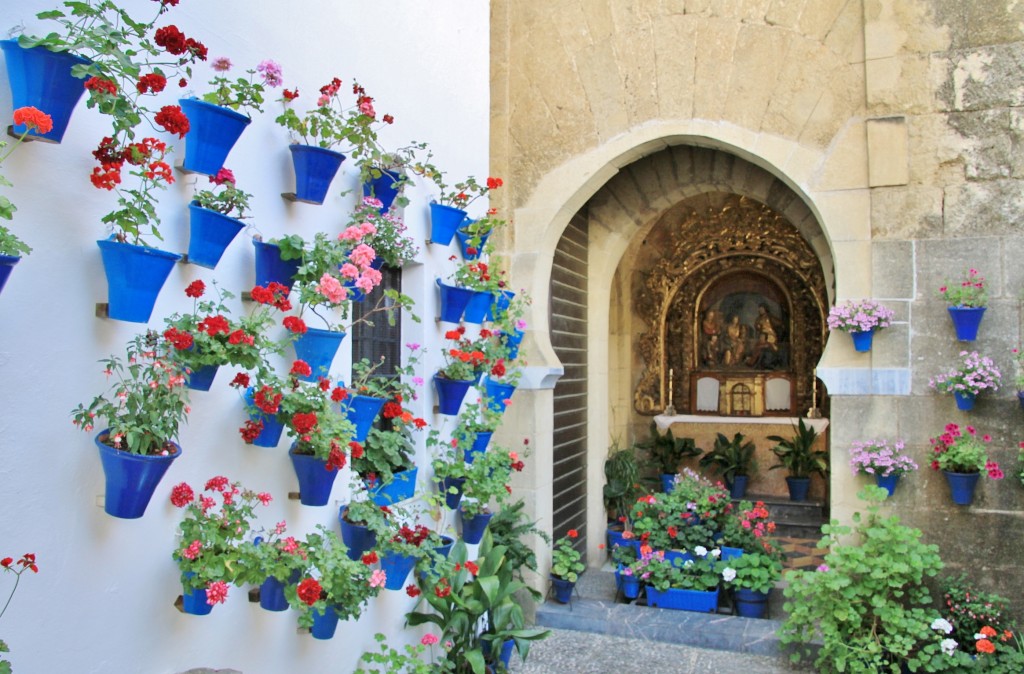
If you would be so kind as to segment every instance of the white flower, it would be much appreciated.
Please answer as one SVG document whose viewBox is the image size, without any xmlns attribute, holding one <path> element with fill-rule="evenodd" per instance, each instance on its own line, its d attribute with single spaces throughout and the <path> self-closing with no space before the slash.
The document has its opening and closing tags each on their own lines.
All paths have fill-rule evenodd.
<svg viewBox="0 0 1024 674">
<path fill-rule="evenodd" d="M 691 558 L 687 560 L 686 559 L 683 565 L 683 568 L 688 568 L 694 564 L 694 562 Z"/>
<path fill-rule="evenodd" d="M 950 622 L 945 619 L 940 617 L 933 621 L 930 625 L 931 629 L 944 632 L 945 634 L 949 634 L 953 631 L 953 627 Z"/>
<path fill-rule="evenodd" d="M 710 551 L 710 553 L 713 558 L 718 558 L 721 554 L 721 550 L 717 548 L 714 549 Z"/>
<path fill-rule="evenodd" d="M 706 548 L 698 545 L 694 549 L 694 553 L 699 557 L 705 557 L 708 552 Z"/>
<path fill-rule="evenodd" d="M 948 638 L 942 641 L 940 645 L 943 653 L 948 656 L 953 654 L 956 649 L 958 645 L 954 639 Z"/>
<path fill-rule="evenodd" d="M 729 582 L 735 579 L 737 574 L 735 570 L 728 567 L 723 570 L 722 575 L 724 581 Z"/>
</svg>

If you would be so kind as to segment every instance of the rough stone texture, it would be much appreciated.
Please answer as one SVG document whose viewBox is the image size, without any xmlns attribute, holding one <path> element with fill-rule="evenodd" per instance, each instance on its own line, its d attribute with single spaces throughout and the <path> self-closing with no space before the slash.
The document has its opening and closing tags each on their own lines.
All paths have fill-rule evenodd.
<svg viewBox="0 0 1024 674">
<path fill-rule="evenodd" d="M 875 298 L 886 300 L 898 298 L 914 298 L 914 244 L 908 241 L 897 241 L 895 242 L 875 242 L 872 248 L 872 264 L 873 294 Z M 896 310 L 895 302 L 885 302 L 889 308 Z M 905 321 L 910 316 L 901 316 Z"/>
<path fill-rule="evenodd" d="M 870 187 L 905 185 L 909 179 L 907 138 L 908 134 L 905 116 L 867 119 L 867 130 L 869 183 Z"/>
</svg>

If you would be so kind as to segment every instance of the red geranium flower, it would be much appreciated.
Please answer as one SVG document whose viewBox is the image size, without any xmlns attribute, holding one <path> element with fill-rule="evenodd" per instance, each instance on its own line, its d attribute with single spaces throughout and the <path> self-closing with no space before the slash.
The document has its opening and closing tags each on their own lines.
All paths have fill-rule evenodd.
<svg viewBox="0 0 1024 674">
<path fill-rule="evenodd" d="M 172 504 L 176 507 L 182 508 L 190 504 L 194 498 L 194 493 L 191 487 L 187 483 L 183 482 L 175 486 L 172 490 L 170 499 Z"/>
<path fill-rule="evenodd" d="M 295 360 L 290 371 L 290 375 L 305 376 L 311 376 L 312 372 L 311 367 L 304 360 Z"/>
<path fill-rule="evenodd" d="M 150 73 L 140 77 L 136 85 L 137 91 L 143 94 L 151 92 L 156 93 L 163 91 L 166 86 L 167 82 L 165 77 L 157 73 Z"/>
<path fill-rule="evenodd" d="M 314 604 L 320 599 L 322 588 L 317 580 L 312 578 L 306 578 L 297 585 L 297 595 L 300 600 L 310 606 Z"/>
<path fill-rule="evenodd" d="M 52 119 L 49 115 L 31 106 L 24 106 L 14 110 L 13 117 L 15 125 L 24 125 L 31 129 L 34 128 L 41 134 L 45 134 L 51 131 L 53 126 Z"/>
<path fill-rule="evenodd" d="M 189 120 L 179 106 L 167 105 L 169 106 L 163 106 L 154 118 L 154 122 L 170 133 L 177 134 L 179 138 L 184 138 L 190 128 Z"/>
<path fill-rule="evenodd" d="M 283 324 L 286 329 L 293 333 L 300 334 L 305 334 L 308 328 L 302 319 L 296 316 L 289 316 L 284 319 Z"/>
<path fill-rule="evenodd" d="M 194 298 L 199 298 L 205 293 L 205 285 L 203 281 L 197 279 L 188 285 L 185 290 L 185 294 L 189 297 Z"/>
</svg>

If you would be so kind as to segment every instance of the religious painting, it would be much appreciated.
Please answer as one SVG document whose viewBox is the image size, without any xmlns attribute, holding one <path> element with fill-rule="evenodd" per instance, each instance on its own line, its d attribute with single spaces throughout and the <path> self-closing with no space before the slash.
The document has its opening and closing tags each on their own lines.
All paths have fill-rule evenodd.
<svg viewBox="0 0 1024 674">
<path fill-rule="evenodd" d="M 785 294 L 769 279 L 755 274 L 741 273 L 728 275 L 712 282 L 700 300 L 699 313 L 699 324 L 694 332 L 697 340 L 695 369 L 701 371 L 740 371 L 763 372 L 788 370 L 790 365 L 790 319 Z"/>
</svg>

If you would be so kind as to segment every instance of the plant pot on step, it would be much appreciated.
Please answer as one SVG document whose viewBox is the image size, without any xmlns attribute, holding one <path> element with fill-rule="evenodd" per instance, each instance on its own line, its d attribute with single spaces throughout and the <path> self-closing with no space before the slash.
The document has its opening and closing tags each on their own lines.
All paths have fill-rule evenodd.
<svg viewBox="0 0 1024 674">
<path fill-rule="evenodd" d="M 706 613 L 715 613 L 717 609 L 719 590 L 707 591 L 673 588 L 669 588 L 662 592 L 649 585 L 646 591 L 649 606 Z"/>
<path fill-rule="evenodd" d="M 228 108 L 216 105 L 194 98 L 179 99 L 179 103 L 189 122 L 189 130 L 185 137 L 185 153 L 182 166 L 186 171 L 213 176 L 217 174 L 224 165 L 231 150 L 247 126 L 251 123 L 251 119 L 245 115 Z"/>
<path fill-rule="evenodd" d="M 49 115 L 53 123 L 52 130 L 42 135 L 36 130 L 29 132 L 27 138 L 34 138 L 61 143 L 74 109 L 84 92 L 83 79 L 72 76 L 72 68 L 76 66 L 88 66 L 92 61 L 66 52 L 53 52 L 43 47 L 22 48 L 16 39 L 0 40 L 0 47 L 3 51 L 12 95 L 12 108 L 16 110 L 23 107 L 31 106 Z M 23 125 L 13 125 L 12 132 L 20 137 L 28 128 Z"/>
<path fill-rule="evenodd" d="M 749 475 L 735 475 L 731 481 L 726 480 L 726 484 L 730 491 L 730 498 L 737 500 L 744 498 L 745 497 L 749 481 Z"/>
<path fill-rule="evenodd" d="M 810 477 L 797 477 L 787 476 L 786 481 L 790 496 L 790 501 L 800 502 L 807 501 L 810 484 Z"/>
<path fill-rule="evenodd" d="M 958 410 L 965 411 L 970 411 L 974 408 L 976 397 L 976 395 L 968 392 L 964 392 L 954 391 L 953 393 L 956 404 Z"/>
<path fill-rule="evenodd" d="M 327 470 L 325 461 L 314 456 L 295 453 L 295 444 L 288 452 L 299 483 L 300 504 L 310 506 L 322 506 L 328 503 L 338 470 Z"/>
<path fill-rule="evenodd" d="M 550 576 L 551 583 L 554 597 L 556 601 L 563 604 L 568 604 L 571 600 L 573 591 L 575 587 L 575 582 L 553 576 Z"/>
<path fill-rule="evenodd" d="M 753 618 L 764 618 L 767 613 L 768 603 L 770 592 L 762 592 L 744 588 L 736 588 L 733 595 L 736 614 L 742 617 Z"/>
<path fill-rule="evenodd" d="M 124 519 L 134 519 L 142 517 L 155 490 L 173 461 L 181 455 L 181 448 L 172 442 L 175 452 L 164 456 L 139 455 L 119 450 L 103 442 L 109 434 L 109 429 L 104 429 L 95 437 L 94 441 L 99 451 L 105 478 L 104 510 L 109 515 Z"/>
<path fill-rule="evenodd" d="M 293 144 L 288 147 L 291 154 L 295 176 L 295 199 L 317 205 L 322 204 L 326 197 L 332 182 L 345 158 L 342 153 L 316 146 L 297 144 Z"/>
<path fill-rule="evenodd" d="M 148 247 L 106 239 L 97 241 L 100 250 L 108 285 L 108 318 L 131 322 L 145 323 L 149 321 L 158 296 L 175 263 L 180 259 L 180 255 Z"/>
<path fill-rule="evenodd" d="M 212 269 L 217 265 L 227 248 L 244 226 L 241 221 L 214 210 L 204 208 L 195 201 L 189 204 L 190 224 L 190 236 L 187 256 L 189 263 Z"/>
</svg>

